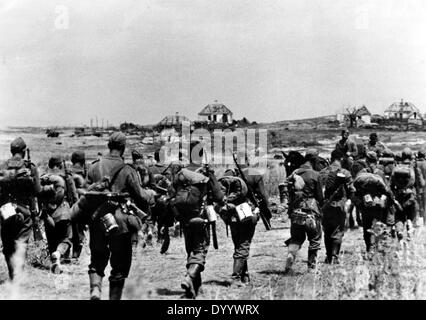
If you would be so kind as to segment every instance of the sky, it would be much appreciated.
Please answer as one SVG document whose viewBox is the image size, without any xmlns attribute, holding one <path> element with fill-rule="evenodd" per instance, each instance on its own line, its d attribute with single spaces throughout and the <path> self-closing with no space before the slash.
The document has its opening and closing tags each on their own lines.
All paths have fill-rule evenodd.
<svg viewBox="0 0 426 320">
<path fill-rule="evenodd" d="M 45 126 L 90 124 L 91 118 L 115 124 L 126 121 L 142 124 L 158 123 L 164 116 L 178 112 L 194 121 L 203 107 L 217 99 L 230 108 L 237 119 L 245 117 L 252 121 L 265 122 L 296 119 L 333 114 L 349 106 L 365 105 L 374 113 L 381 113 L 392 103 L 403 99 L 413 103 L 426 114 L 426 0 L 339 1 L 318 0 L 157 0 L 72 0 L 40 1 L 20 0 L 0 1 L 0 126 L 13 125 Z"/>
</svg>

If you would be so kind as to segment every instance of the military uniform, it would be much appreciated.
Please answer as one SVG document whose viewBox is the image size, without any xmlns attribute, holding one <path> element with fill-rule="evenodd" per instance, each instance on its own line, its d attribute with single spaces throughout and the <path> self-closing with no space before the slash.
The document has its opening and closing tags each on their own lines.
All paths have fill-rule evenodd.
<svg viewBox="0 0 426 320">
<path fill-rule="evenodd" d="M 337 142 L 335 146 L 335 150 L 337 150 L 343 154 L 344 158 L 342 162 L 342 167 L 350 171 L 354 161 L 358 155 L 358 149 L 356 143 L 348 138 L 349 137 L 349 133 L 347 130 L 343 130 L 345 131 L 342 131 L 342 139 Z"/>
<path fill-rule="evenodd" d="M 400 207 L 395 214 L 395 226 L 398 239 L 402 239 L 403 235 L 404 227 L 406 227 L 408 233 L 408 237 L 410 237 L 412 231 L 413 223 L 416 217 L 417 208 L 418 204 L 417 203 L 415 185 L 416 187 L 416 175 L 415 170 L 420 170 L 414 167 L 411 161 L 411 150 L 404 150 L 402 154 L 402 163 L 395 167 L 392 173 L 390 186 L 395 198 L 400 203 Z M 421 174 L 419 171 L 417 175 Z"/>
<path fill-rule="evenodd" d="M 354 181 L 354 186 L 356 190 L 355 196 L 353 199 L 357 208 L 361 213 L 362 217 L 364 241 L 365 241 L 367 251 L 370 251 L 372 243 L 372 237 L 370 230 L 375 222 L 382 222 L 389 225 L 393 224 L 391 217 L 386 209 L 389 202 L 390 193 L 388 187 L 381 177 L 373 173 L 360 171 Z"/>
<path fill-rule="evenodd" d="M 72 231 L 70 211 L 70 207 L 66 197 L 66 184 L 63 176 L 63 172 L 60 168 L 62 160 L 60 156 L 56 156 L 49 159 L 49 168 L 46 174 L 42 175 L 40 179 L 42 187 L 39 197 L 42 207 L 42 215 L 44 222 L 49 251 L 51 255 L 52 265 L 52 272 L 57 273 L 61 272 L 60 261 L 70 249 L 72 244 L 71 240 L 72 236 Z"/>
<path fill-rule="evenodd" d="M 85 161 L 85 156 L 84 152 L 77 151 L 72 154 L 71 159 L 72 163 L 73 163 L 71 171 L 72 171 L 74 183 L 76 187 L 79 196 L 83 195 L 86 191 L 87 186 L 86 177 L 86 169 L 84 165 Z M 74 260 L 79 258 L 82 250 L 85 239 L 85 235 L 86 225 L 87 221 L 81 220 L 83 221 L 72 221 L 72 231 L 73 236 L 72 238 L 73 256 Z"/>
<path fill-rule="evenodd" d="M 323 219 L 322 219 L 324 234 L 324 241 L 327 255 L 326 262 L 329 263 L 337 263 L 344 232 L 346 216 L 345 205 L 347 200 L 350 199 L 355 191 L 351 175 L 349 171 L 342 168 L 340 162 L 336 161 L 331 164 L 329 173 L 325 182 L 325 204 L 323 208 Z"/>
<path fill-rule="evenodd" d="M 142 222 L 138 216 L 127 214 L 119 207 L 114 211 L 114 217 L 117 224 L 117 229 L 111 234 L 107 234 L 100 217 L 97 218 L 89 224 L 91 257 L 89 268 L 89 272 L 91 292 L 91 299 L 100 299 L 102 279 L 105 275 L 104 272 L 109 260 L 112 270 L 109 278 L 110 286 L 110 299 L 121 299 L 123 287 L 130 270 L 132 258 L 132 244 L 131 242 L 132 234 L 139 231 L 142 226 Z M 123 168 L 116 174 L 116 178 L 111 187 L 111 192 L 123 193 L 127 192 L 138 208 L 148 213 L 148 197 L 141 187 L 137 172 L 133 167 L 124 164 L 122 157 L 117 152 L 124 152 L 126 140 L 125 134 L 120 133 L 113 133 L 109 140 L 108 146 L 111 151 L 109 155 L 103 157 L 92 165 L 88 173 L 87 181 L 89 185 L 95 183 L 102 181 L 106 176 L 110 177 L 119 165 Z"/>
<path fill-rule="evenodd" d="M 254 168 L 247 167 L 242 169 L 243 173 L 246 177 L 247 183 L 254 193 L 259 200 L 260 210 L 268 221 L 270 223 L 271 217 L 272 219 L 272 214 L 269 208 L 268 196 L 266 192 L 265 187 L 263 176 L 259 171 Z"/>
<path fill-rule="evenodd" d="M 247 202 L 250 206 L 247 196 L 247 187 L 245 183 L 241 178 L 232 176 L 225 176 L 219 180 L 223 187 L 223 190 L 226 195 L 226 205 L 221 209 L 220 214 L 226 225 L 229 225 L 231 230 L 231 235 L 234 246 L 234 252 L 233 257 L 234 261 L 232 277 L 236 280 L 240 280 L 244 283 L 248 283 L 250 280 L 248 272 L 248 261 L 250 250 L 250 246 L 254 235 L 257 222 L 259 218 L 255 212 L 252 217 L 242 221 L 239 220 L 235 207 Z"/>
<path fill-rule="evenodd" d="M 187 273 L 185 278 L 181 285 L 184 290 L 187 298 L 195 298 L 197 295 L 202 283 L 201 274 L 205 267 L 205 260 L 207 255 L 210 239 L 206 219 L 203 208 L 207 201 L 212 201 L 221 202 L 223 199 L 223 194 L 220 189 L 220 186 L 213 173 L 209 172 L 207 177 L 199 173 L 193 172 L 187 169 L 182 169 L 177 174 L 170 193 L 172 198 L 171 203 L 172 208 L 182 228 L 185 242 L 185 247 L 187 254 L 187 264 L 186 262 Z M 208 194 L 210 194 L 210 199 L 206 199 Z"/>
<path fill-rule="evenodd" d="M 321 227 L 321 213 L 320 208 L 323 203 L 323 193 L 321 183 L 319 179 L 319 173 L 313 170 L 311 165 L 307 162 L 293 172 L 289 179 L 293 178 L 295 174 L 303 179 L 303 189 L 296 191 L 290 191 L 289 212 L 291 223 L 290 232 L 291 236 L 288 247 L 288 253 L 285 272 L 289 272 L 295 259 L 297 252 L 307 237 L 309 241 L 308 256 L 308 268 L 316 268 L 317 251 L 320 249 L 322 232 Z"/>
<path fill-rule="evenodd" d="M 421 189 L 419 190 L 418 195 L 418 199 L 420 216 L 422 216 L 424 225 L 426 225 L 426 185 Z M 421 150 L 418 154 L 419 154 L 419 158 L 417 161 L 417 166 L 419 169 L 424 179 L 426 179 L 426 161 L 425 157 L 426 155 L 426 151 Z"/>
<path fill-rule="evenodd" d="M 23 264 L 20 266 L 12 264 L 12 257 L 18 253 L 22 255 L 16 261 L 25 261 L 25 249 L 31 233 L 31 227 L 32 223 L 31 216 L 31 199 L 39 193 L 41 189 L 38 170 L 34 164 L 30 163 L 22 158 L 22 154 L 26 152 L 26 144 L 22 138 L 18 138 L 11 142 L 11 148 L 12 158 L 0 164 L 0 172 L 11 171 L 19 172 L 27 170 L 24 175 L 29 177 L 28 183 L 22 184 L 17 180 L 9 184 L 0 184 L 0 206 L 10 203 L 17 205 L 16 210 L 17 214 L 6 219 L 1 218 L 1 236 L 3 247 L 3 252 L 7 264 L 10 280 L 14 279 L 19 269 L 23 268 Z"/>
</svg>

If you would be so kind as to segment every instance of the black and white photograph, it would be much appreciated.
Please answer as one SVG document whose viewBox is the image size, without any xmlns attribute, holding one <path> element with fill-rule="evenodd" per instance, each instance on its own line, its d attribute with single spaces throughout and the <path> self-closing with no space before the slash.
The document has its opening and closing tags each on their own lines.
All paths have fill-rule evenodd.
<svg viewBox="0 0 426 320">
<path fill-rule="evenodd" d="M 151 300 L 161 300 L 165 304 L 153 311 L 173 319 L 240 315 L 261 319 L 265 311 L 262 301 L 316 300 L 426 300 L 426 2 L 422 0 L 95 0 L 0 0 L 0 300 Z M 202 308 L 201 302 L 214 303 Z"/>
</svg>

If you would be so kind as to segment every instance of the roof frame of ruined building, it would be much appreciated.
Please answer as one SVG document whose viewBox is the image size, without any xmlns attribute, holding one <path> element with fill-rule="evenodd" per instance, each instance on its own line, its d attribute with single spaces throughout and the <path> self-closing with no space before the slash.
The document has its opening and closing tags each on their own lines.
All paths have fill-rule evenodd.
<svg viewBox="0 0 426 320">
<path fill-rule="evenodd" d="M 159 125 L 166 126 L 170 126 L 179 125 L 183 122 L 190 122 L 190 121 L 186 116 L 180 115 L 177 113 L 174 115 L 169 115 L 163 118 L 158 124 Z"/>
<path fill-rule="evenodd" d="M 201 110 L 198 114 L 198 115 L 203 116 L 215 115 L 222 114 L 233 115 L 232 111 L 223 104 L 218 102 L 216 99 L 214 102 L 215 103 L 209 104 Z"/>
<path fill-rule="evenodd" d="M 409 102 L 404 102 L 401 98 L 401 102 L 395 102 L 388 107 L 385 111 L 385 113 L 396 113 L 411 114 L 415 113 L 419 115 L 421 114 L 419 110 L 413 103 Z"/>
<path fill-rule="evenodd" d="M 369 111 L 365 105 L 361 106 L 363 107 L 358 108 L 356 112 L 356 116 L 363 116 L 367 115 L 371 116 L 371 112 Z"/>
</svg>

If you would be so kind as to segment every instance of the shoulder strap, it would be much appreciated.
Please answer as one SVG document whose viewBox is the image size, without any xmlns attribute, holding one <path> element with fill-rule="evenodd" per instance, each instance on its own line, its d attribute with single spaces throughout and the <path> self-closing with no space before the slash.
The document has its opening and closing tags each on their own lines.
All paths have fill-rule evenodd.
<svg viewBox="0 0 426 320">
<path fill-rule="evenodd" d="M 127 164 L 123 162 L 114 167 L 111 173 L 111 177 L 110 186 L 112 186 L 115 182 L 119 174 L 124 167 L 126 167 Z"/>
</svg>

